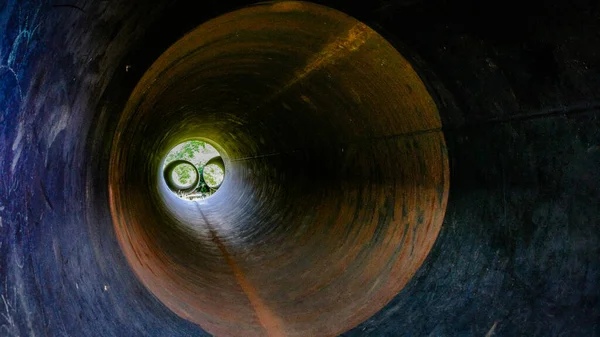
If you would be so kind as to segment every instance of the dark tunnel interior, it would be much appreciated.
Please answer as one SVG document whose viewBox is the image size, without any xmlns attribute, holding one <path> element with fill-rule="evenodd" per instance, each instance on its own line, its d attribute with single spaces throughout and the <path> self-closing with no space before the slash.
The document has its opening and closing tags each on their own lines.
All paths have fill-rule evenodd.
<svg viewBox="0 0 600 337">
<path fill-rule="evenodd" d="M 595 336 L 600 334 L 600 190 L 600 3 L 591 0 L 513 1 L 482 3 L 472 0 L 404 0 L 291 2 L 211 1 L 0 0 L 0 336 Z M 175 196 L 165 183 L 162 170 L 165 156 L 176 144 L 198 138 L 214 146 L 222 156 L 226 174 L 220 189 L 207 199 L 192 202 Z"/>
</svg>

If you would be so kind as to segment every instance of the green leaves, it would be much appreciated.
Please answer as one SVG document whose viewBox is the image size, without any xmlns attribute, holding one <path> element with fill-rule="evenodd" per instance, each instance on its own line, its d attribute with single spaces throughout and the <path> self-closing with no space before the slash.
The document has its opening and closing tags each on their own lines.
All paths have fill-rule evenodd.
<svg viewBox="0 0 600 337">
<path fill-rule="evenodd" d="M 192 182 L 196 177 L 197 172 L 194 172 L 194 168 L 190 165 L 186 164 L 183 164 L 176 166 L 174 170 L 173 171 L 173 177 L 176 182 L 180 185 L 184 186 L 187 185 Z"/>
<path fill-rule="evenodd" d="M 203 172 L 203 176 L 205 181 L 209 187 L 216 187 L 220 185 L 224 178 L 224 172 L 219 166 L 212 164 L 204 167 Z"/>
<path fill-rule="evenodd" d="M 206 149 L 206 143 L 198 140 L 193 140 L 181 144 L 175 147 L 167 156 L 166 160 L 165 165 L 175 160 L 186 160 L 192 162 L 197 168 L 200 163 L 197 163 L 198 160 L 196 158 L 198 153 L 203 151 L 199 148 Z"/>
<path fill-rule="evenodd" d="M 215 187 L 219 186 L 224 177 L 224 172 L 220 167 L 213 165 L 204 166 L 208 160 L 220 155 L 218 151 L 211 145 L 199 140 L 191 140 L 180 144 L 173 148 L 168 154 L 165 159 L 165 166 L 176 160 L 184 160 L 193 164 L 197 170 L 198 174 L 204 177 L 204 183 L 201 183 L 193 192 L 189 193 L 186 198 L 190 199 L 207 197 L 215 192 Z M 178 165 L 173 171 L 173 180 L 183 186 L 188 185 L 196 179 L 194 169 L 189 165 Z M 204 169 L 207 174 L 202 174 Z"/>
</svg>

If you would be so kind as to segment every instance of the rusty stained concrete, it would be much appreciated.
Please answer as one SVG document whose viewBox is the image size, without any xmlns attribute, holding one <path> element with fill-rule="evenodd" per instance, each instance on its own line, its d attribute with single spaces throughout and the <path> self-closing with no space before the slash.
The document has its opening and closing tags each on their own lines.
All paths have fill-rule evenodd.
<svg viewBox="0 0 600 337">
<path fill-rule="evenodd" d="M 323 2 L 359 19 L 392 42 L 422 78 L 438 107 L 448 151 L 451 184 L 446 215 L 434 247 L 414 276 L 384 308 L 344 336 L 477 335 L 597 335 L 599 316 L 599 188 L 600 140 L 598 114 L 598 3 L 591 1 L 504 2 L 490 5 L 468 0 L 451 2 L 422 0 L 350 4 L 344 1 Z M 247 5 L 247 1 L 198 4 L 192 1 L 115 3 L 76 1 L 75 8 L 42 1 L 8 1 L 0 4 L 0 310 L 0 335 L 50 335 L 107 336 L 138 335 L 170 336 L 207 335 L 200 327 L 170 311 L 137 279 L 120 248 L 109 209 L 108 170 L 112 140 L 125 104 L 145 70 L 172 44 L 204 21 Z M 241 182 L 260 172 L 261 182 L 249 187 L 259 189 L 267 181 L 302 181 L 308 157 L 297 144 L 310 144 L 309 148 L 332 149 L 348 140 L 339 132 L 340 141 L 324 142 L 318 130 L 288 132 L 301 120 L 294 114 L 292 120 L 282 119 L 280 129 L 258 124 L 254 132 L 267 135 L 262 141 L 272 146 L 267 153 L 260 153 L 260 143 L 238 142 L 252 156 L 241 157 L 242 151 L 229 151 L 231 159 L 262 158 L 273 165 L 261 172 L 259 160 L 237 178 Z M 384 151 L 413 148 L 412 142 L 370 142 L 362 120 L 338 120 L 341 130 L 355 130 L 366 140 L 342 145 L 338 154 L 322 152 L 326 166 L 333 168 L 366 148 Z M 321 196 L 322 186 L 340 171 L 330 170 L 323 180 L 309 184 L 280 186 L 277 196 L 310 195 L 316 199 L 345 191 L 361 175 L 347 175 L 349 181 Z M 304 93 L 295 100 L 277 102 L 283 111 L 319 108 L 324 102 Z M 328 98 L 350 110 L 366 98 L 358 91 L 349 91 L 352 100 L 334 95 Z M 302 244 L 310 243 L 308 234 L 323 235 L 323 228 L 299 227 L 296 232 Z M 239 238 L 262 234 L 261 227 L 237 229 L 225 226 L 221 230 L 237 232 Z M 293 74 L 304 64 L 279 62 L 281 72 Z M 293 215 L 300 210 L 283 201 L 271 208 Z M 216 245 L 202 252 L 227 266 Z M 318 71 L 312 81 L 343 85 Z M 208 222 L 217 223 L 232 215 L 207 214 Z M 252 240 L 222 241 L 233 249 Z M 289 293 L 290 299 L 309 294 L 314 288 Z M 341 271 L 326 264 L 315 266 L 336 275 Z M 279 11 L 292 11 L 297 4 L 279 3 Z M 359 255 L 355 252 L 339 256 L 342 264 Z M 230 116 L 231 123 L 243 123 L 245 116 Z M 255 87 L 267 94 L 281 87 Z M 249 202 L 271 195 L 265 189 Z M 271 247 L 256 245 L 252 252 L 268 251 Z M 328 214 L 327 207 L 315 207 L 315 213 Z M 352 220 L 349 203 L 342 216 Z M 358 204 L 359 193 L 354 191 L 353 204 Z M 278 233 L 285 233 L 285 227 L 277 226 Z M 223 106 L 242 104 L 232 100 Z M 222 66 L 234 66 L 221 59 Z"/>
</svg>

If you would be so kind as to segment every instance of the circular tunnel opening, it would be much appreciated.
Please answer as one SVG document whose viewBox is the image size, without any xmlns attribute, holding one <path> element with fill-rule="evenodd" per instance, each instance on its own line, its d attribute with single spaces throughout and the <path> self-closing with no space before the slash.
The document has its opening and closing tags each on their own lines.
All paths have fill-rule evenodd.
<svg viewBox="0 0 600 337">
<path fill-rule="evenodd" d="M 116 235 L 126 258 L 139 279 L 161 302 L 178 315 L 219 336 L 278 336 L 337 335 L 355 326 L 381 309 L 406 285 L 423 262 L 439 233 L 445 211 L 448 189 L 448 168 L 446 148 L 436 104 L 412 66 L 392 45 L 365 24 L 331 8 L 304 2 L 264 3 L 230 13 L 204 23 L 170 47 L 142 77 L 122 113 L 112 147 L 109 178 L 110 203 Z M 167 158 L 192 162 L 209 188 L 218 187 L 218 191 L 199 202 L 186 202 L 174 194 L 163 179 L 154 179 L 163 169 Z M 194 164 L 195 155 L 169 157 L 171 150 L 189 141 L 209 139 L 218 153 L 202 164 Z M 208 175 L 222 171 L 225 178 L 219 183 Z"/>
<path fill-rule="evenodd" d="M 332 336 L 364 322 L 341 336 L 518 335 L 599 336 L 600 234 L 600 118 L 599 7 L 583 1 L 496 2 L 491 8 L 468 1 L 318 1 L 356 15 L 388 37 L 428 81 L 428 86 L 440 109 L 451 162 L 451 191 L 445 224 L 436 240 L 447 185 L 445 149 L 435 108 L 407 63 L 360 23 L 331 10 L 298 3 L 259 4 L 260 10 L 228 15 L 204 26 L 149 69 L 151 63 L 180 38 L 210 18 L 247 6 L 249 1 L 52 1 L 6 0 L 0 4 L 0 246 L 1 295 L 0 336 L 208 336 L 205 330 L 217 336 Z M 173 147 L 197 136 L 217 141 L 228 171 L 220 189 L 209 198 L 192 202 L 181 199 L 169 189 L 163 177 L 164 158 Z M 147 69 L 148 73 L 134 94 L 133 89 Z M 387 303 L 378 314 L 364 319 Z"/>
<path fill-rule="evenodd" d="M 210 160 L 202 169 L 202 177 L 204 182 L 212 191 L 216 191 L 221 185 L 224 179 L 225 175 L 225 169 L 223 160 L 219 157 L 215 157 Z"/>
<path fill-rule="evenodd" d="M 171 191 L 183 199 L 186 194 L 196 189 L 197 186 L 200 179 L 200 174 L 193 164 L 184 160 L 176 160 L 165 166 L 164 173 L 164 178 Z"/>
<path fill-rule="evenodd" d="M 165 182 L 171 191 L 180 198 L 186 200 L 200 200 L 208 198 L 216 192 L 220 187 L 225 177 L 225 164 L 219 151 L 212 145 L 208 141 L 200 139 L 192 139 L 181 143 L 172 148 L 167 154 L 164 159 L 163 170 L 163 175 Z"/>
</svg>

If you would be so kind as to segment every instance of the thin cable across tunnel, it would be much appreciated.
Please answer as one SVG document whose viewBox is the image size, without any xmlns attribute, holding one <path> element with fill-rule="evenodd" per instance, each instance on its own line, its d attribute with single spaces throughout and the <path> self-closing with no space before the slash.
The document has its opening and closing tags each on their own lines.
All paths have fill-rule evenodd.
<svg viewBox="0 0 600 337">
<path fill-rule="evenodd" d="M 259 335 L 280 336 L 335 335 L 350 329 L 377 312 L 403 288 L 423 262 L 436 239 L 445 211 L 449 184 L 446 148 L 436 105 L 416 72 L 394 47 L 366 25 L 336 10 L 308 3 L 286 2 L 261 4 L 221 16 L 198 27 L 167 50 L 146 73 L 133 92 L 117 127 L 110 162 L 109 187 L 112 215 L 118 240 L 129 262 L 144 285 L 170 309 L 215 335 Z M 201 136 L 217 148 L 228 172 L 218 192 L 202 201 L 185 201 L 170 193 L 162 177 L 162 159 L 173 146 Z"/>
</svg>

